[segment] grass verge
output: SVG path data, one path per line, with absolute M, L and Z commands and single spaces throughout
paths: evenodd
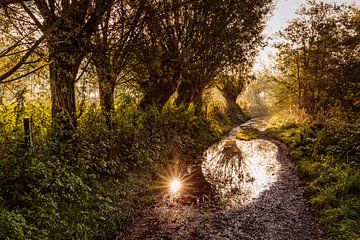
M 324 239 L 351 240 L 360 239 L 360 128 L 360 124 L 338 124 L 334 125 L 328 124 L 314 123 L 305 125 L 291 124 L 287 124 L 270 128 L 267 131 L 270 136 L 287 144 L 290 148 L 292 157 L 297 161 L 299 170 L 302 176 L 307 180 L 309 187 L 310 198 L 309 202 L 316 215 L 318 221 L 325 233 Z

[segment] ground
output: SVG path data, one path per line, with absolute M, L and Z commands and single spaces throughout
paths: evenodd
M 120 234 L 117 239 L 131 240 L 140 239 L 218 239 L 281 239 L 292 240 L 319 239 L 321 234 L 307 204 L 306 185 L 298 176 L 295 162 L 289 157 L 286 146 L 279 142 L 266 138 L 264 134 L 260 134 L 254 143 L 256 153 L 249 154 L 236 158 L 244 164 L 243 171 L 252 171 L 250 166 L 246 167 L 246 162 L 255 159 L 261 163 L 272 161 L 268 166 L 267 176 L 263 177 L 263 181 L 241 179 L 238 186 L 252 189 L 248 186 L 256 186 L 256 191 L 246 194 L 237 187 L 231 194 L 223 195 L 223 198 L 233 199 L 230 201 L 226 201 L 222 204 L 215 206 L 209 203 L 198 204 L 194 203 L 185 203 L 179 200 L 171 200 L 167 193 L 160 193 L 155 203 L 144 211 L 127 231 Z M 261 131 L 265 125 L 262 119 L 244 124 L 234 130 L 221 141 L 233 141 L 236 132 L 243 127 L 253 127 Z M 272 145 L 277 151 L 263 149 L 266 144 Z M 246 146 L 245 142 L 237 140 L 239 148 Z M 274 159 L 270 156 L 275 153 Z M 224 186 L 220 184 L 218 188 Z

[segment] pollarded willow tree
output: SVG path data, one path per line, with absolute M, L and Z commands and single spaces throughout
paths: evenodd
M 23 55 L 11 69 L 0 76 L 0 82 L 8 81 L 30 58 L 36 56 L 40 46 L 47 50 L 46 56 L 49 66 L 52 103 L 52 114 L 54 126 L 60 130 L 68 130 L 72 133 L 76 128 L 75 84 L 80 65 L 86 55 L 92 52 L 92 62 L 96 67 L 99 83 L 101 104 L 109 126 L 111 126 L 111 113 L 113 109 L 114 89 L 121 72 L 133 62 L 141 63 L 139 76 L 145 71 L 147 76 L 138 82 L 145 93 L 141 103 L 142 108 L 153 105 L 162 107 L 174 93 L 178 92 L 177 104 L 195 102 L 200 106 L 202 90 L 223 70 L 250 60 L 262 38 L 260 34 L 264 21 L 264 17 L 270 8 L 271 0 L 242 1 L 230 0 L 223 1 L 173 0 L 140 1 L 112 0 L 59 0 L 55 1 L 41 0 L 20 1 L 3 1 L 2 9 L 10 19 L 15 19 L 13 24 L 17 28 L 25 26 L 26 33 L 24 38 L 32 39 L 32 45 L 25 48 Z
M 137 64 L 134 58 L 134 52 L 137 45 L 137 41 L 143 29 L 146 8 L 149 0 L 123 0 L 118 4 L 114 5 L 106 11 L 105 16 L 98 27 L 98 31 L 94 34 L 91 55 L 91 62 L 95 67 L 99 85 L 100 103 L 107 125 L 111 130 L 112 126 L 112 114 L 114 110 L 114 93 L 116 85 L 127 80 L 127 76 L 132 70 L 133 66 Z
M 266 15 L 271 7 L 271 0 L 242 1 L 232 0 L 215 1 L 211 0 L 204 1 L 160 0 L 152 3 L 148 10 L 148 17 L 142 37 L 142 47 L 138 54 L 138 58 L 142 63 L 148 75 L 148 79 L 139 82 L 145 93 L 141 103 L 142 108 L 153 105 L 162 107 L 174 93 L 178 93 L 176 104 L 183 103 L 187 105 L 192 102 L 201 105 L 201 94 L 203 90 L 214 78 L 218 73 L 227 68 L 248 62 L 254 54 L 261 41 L 261 32 L 263 28 Z
M 69 138 L 77 127 L 75 96 L 75 83 L 80 64 L 90 49 L 90 40 L 97 28 L 107 10 L 114 4 L 114 0 L 45 0 L 13 1 L 7 0 L 2 2 L 2 10 L 8 14 L 16 16 L 16 19 L 23 19 L 13 22 L 18 27 L 25 23 L 29 24 L 32 33 L 29 37 L 36 36 L 37 40 L 23 54 L 22 58 L 9 70 L 0 76 L 0 83 L 11 77 L 37 50 L 41 43 L 46 42 L 49 66 L 52 104 L 52 117 L 55 128 L 69 134 L 63 135 L 65 140 Z

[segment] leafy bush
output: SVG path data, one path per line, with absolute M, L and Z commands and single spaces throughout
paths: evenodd
M 183 155 L 184 161 L 195 161 L 195 157 L 220 136 L 221 131 L 217 131 L 212 127 L 217 124 L 197 115 L 193 111 L 181 108 L 168 107 L 162 111 L 153 108 L 144 113 L 138 110 L 135 102 L 120 102 L 113 117 L 114 128 L 109 130 L 98 107 L 90 106 L 82 113 L 76 135 L 72 143 L 62 143 L 57 140 L 51 130 L 49 106 L 45 104 L 27 105 L 26 110 L 12 107 L 3 109 L 0 113 L 0 239 L 113 239 L 118 231 L 138 212 L 154 198 L 150 186 L 154 178 L 154 174 L 160 165 L 168 163 L 170 154 L 175 149 Z M 31 116 L 35 119 L 34 138 L 34 145 L 28 149 L 24 144 L 22 125 L 22 117 Z

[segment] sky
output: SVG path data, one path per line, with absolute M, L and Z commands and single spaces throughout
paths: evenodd
M 295 12 L 300 6 L 302 4 L 306 3 L 306 0 L 276 0 L 275 10 L 274 8 L 272 15 L 268 21 L 264 31 L 264 34 L 268 37 L 270 37 L 279 31 L 286 27 L 288 22 L 295 17 Z M 255 71 L 260 69 L 262 65 L 267 66 L 271 66 L 271 57 L 268 55 L 273 55 L 277 52 L 273 47 L 268 46 L 261 50 L 257 59 L 254 69 Z M 331 3 L 335 2 L 340 4 L 342 3 L 351 4 L 355 4 L 360 7 L 360 0 L 323 0 L 324 2 Z

